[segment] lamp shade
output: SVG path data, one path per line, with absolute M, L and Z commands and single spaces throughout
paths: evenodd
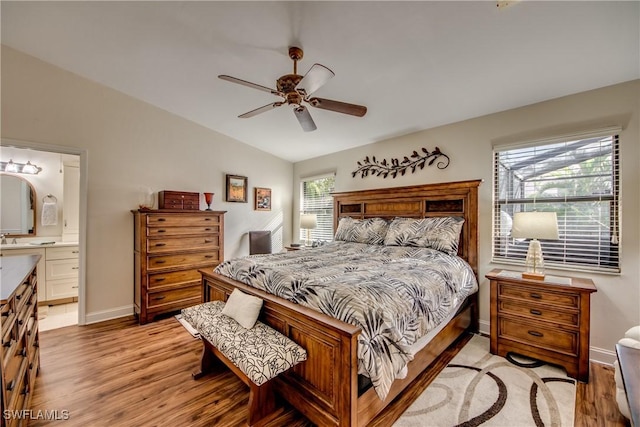
M 542 239 L 557 240 L 559 237 L 558 232 L 557 217 L 555 212 L 517 212 L 514 216 L 511 237 L 516 239 L 521 238 Z
M 317 226 L 317 218 L 316 214 L 301 214 L 300 219 L 300 228 L 303 229 L 315 229 Z

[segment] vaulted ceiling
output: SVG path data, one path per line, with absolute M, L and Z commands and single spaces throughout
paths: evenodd
M 640 2 L 582 1 L 551 2 L 535 1 L 511 2 L 505 7 L 496 7 L 496 1 L 450 2 L 270 2 L 151 2 L 1 2 L 2 43 L 288 160 L 299 161 L 396 136 L 625 81 L 640 78 Z M 290 45 L 304 48 L 304 57 L 298 64 L 298 74 L 303 74 L 316 62 L 333 69 L 336 75 L 316 92 L 315 96 L 368 106 L 368 113 L 361 118 L 309 107 L 318 130 L 305 133 L 287 105 L 244 120 L 236 116 L 280 99 L 272 94 L 217 79 L 223 73 L 274 89 L 276 78 L 294 71 L 287 52 Z

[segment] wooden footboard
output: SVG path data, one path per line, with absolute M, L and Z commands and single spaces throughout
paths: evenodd
M 280 395 L 315 424 L 323 426 L 365 426 L 416 378 L 445 349 L 463 333 L 474 325 L 475 297 L 471 298 L 469 303 L 415 358 L 409 365 L 406 379 L 395 381 L 385 401 L 379 399 L 372 387 L 358 397 L 357 364 L 357 338 L 360 332 L 360 328 L 338 320 L 209 271 L 201 270 L 205 301 L 220 300 L 225 301 L 235 288 L 264 299 L 264 304 L 260 320 L 292 339 L 307 350 L 308 359 L 275 380 L 275 387 Z

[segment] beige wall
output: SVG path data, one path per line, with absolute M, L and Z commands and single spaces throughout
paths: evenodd
M 481 330 L 489 332 L 489 296 L 488 281 L 483 277 L 490 269 L 503 266 L 491 263 L 492 175 L 492 145 L 531 140 L 618 125 L 623 128 L 621 135 L 621 222 L 622 226 L 621 255 L 622 274 L 611 275 L 562 271 L 551 271 L 555 274 L 570 274 L 592 278 L 599 290 L 592 298 L 591 355 L 593 359 L 611 362 L 614 352 L 614 345 L 629 327 L 640 324 L 640 220 L 640 137 L 639 120 L 640 80 L 570 96 L 415 133 L 294 164 L 294 176 L 296 180 L 328 169 L 336 171 L 336 191 L 400 186 L 425 183 L 481 179 L 479 239 L 480 243 L 479 268 L 481 283 Z M 394 179 L 373 177 L 362 178 L 350 176 L 358 160 L 374 155 L 380 159 L 402 156 L 424 147 L 432 150 L 436 145 L 451 158 L 451 165 L 442 171 L 432 167 Z M 299 201 L 296 193 L 293 206 L 298 206 Z M 294 230 L 297 225 L 297 216 L 294 220 Z
M 87 160 L 86 297 L 86 312 L 88 322 L 131 313 L 133 294 L 133 233 L 131 209 L 137 208 L 139 188 L 142 184 L 156 190 L 171 190 L 215 193 L 213 209 L 229 211 L 226 216 L 225 254 L 226 258 L 248 254 L 246 231 L 253 229 L 272 229 L 277 244 L 291 241 L 292 164 L 240 142 L 113 90 L 70 73 L 2 45 L 1 67 L 2 138 L 33 142 L 40 148 L 48 145 L 85 150 Z M 225 173 L 248 176 L 249 203 L 224 203 Z M 258 212 L 253 209 L 252 195 L 254 186 L 272 188 L 272 212 Z

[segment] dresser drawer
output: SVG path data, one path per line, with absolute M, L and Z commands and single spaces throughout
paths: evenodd
M 499 309 L 500 314 L 508 314 L 520 317 L 529 318 L 535 320 L 540 320 L 557 323 L 561 323 L 570 326 L 579 327 L 579 312 L 569 309 L 564 310 L 560 309 L 549 308 L 543 305 L 526 304 L 513 300 L 503 299 L 499 301 Z
M 201 290 L 202 288 L 200 284 L 179 289 L 157 292 L 147 294 L 148 302 L 148 308 L 152 309 L 156 307 L 176 302 L 201 297 Z
M 207 249 L 212 250 L 219 247 L 219 235 L 210 235 L 208 236 L 174 238 L 149 239 L 147 242 L 147 250 L 148 254 L 167 252 L 179 250 L 196 250 L 200 249 L 207 250 Z
M 201 283 L 201 275 L 198 271 L 198 269 L 191 269 L 189 270 L 185 270 L 173 272 L 152 274 L 148 275 L 148 288 L 150 290 L 163 287 L 180 284 L 194 283 L 199 284 Z
M 149 257 L 148 261 L 147 268 L 150 271 L 175 267 L 182 267 L 186 266 L 193 267 L 202 267 L 210 265 L 216 265 L 219 261 L 219 251 L 209 251 L 200 253 L 190 254 L 170 255 Z
M 214 224 L 220 226 L 220 215 L 193 215 L 179 213 L 181 214 L 173 214 L 169 215 L 155 214 L 147 216 L 147 225 L 150 227 L 177 227 L 200 226 L 210 226 Z
M 580 295 L 577 293 L 555 292 L 533 287 L 522 285 L 516 285 L 500 282 L 498 285 L 498 298 L 506 297 L 515 298 L 533 303 L 543 303 L 553 305 L 557 307 L 565 307 L 579 309 Z
M 527 322 L 514 320 L 500 317 L 498 335 L 502 338 L 523 342 L 529 345 L 535 346 L 575 356 L 578 352 L 578 331 L 566 331 L 556 328 L 546 326 L 540 322 Z
M 147 228 L 147 235 L 151 237 L 176 236 L 187 235 L 203 235 L 220 234 L 220 225 L 215 223 L 214 224 L 202 226 L 169 227 L 151 227 Z
M 79 256 L 79 248 L 76 246 L 72 246 L 70 247 L 60 247 L 46 248 L 46 260 L 72 259 L 77 259 Z

